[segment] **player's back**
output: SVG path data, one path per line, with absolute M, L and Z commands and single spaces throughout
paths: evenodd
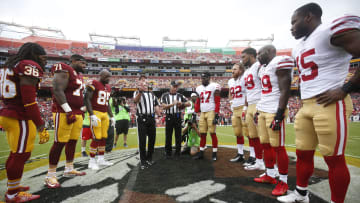
M 0 69 L 0 93 L 1 91 L 0 97 L 4 104 L 3 108 L 0 111 L 0 115 L 14 118 L 19 119 L 30 119 L 25 117 L 25 110 L 21 95 L 20 86 L 20 77 L 25 76 L 29 77 L 36 78 L 40 81 L 40 79 L 43 75 L 43 70 L 40 65 L 35 62 L 31 60 L 23 60 L 19 62 L 12 68 L 5 67 Z
M 301 39 L 299 43 L 293 51 L 293 55 L 296 60 L 300 75 L 299 74 L 301 95 L 302 99 L 306 99 L 311 98 L 328 90 L 342 86 L 348 73 L 350 60 L 352 56 L 343 49 L 344 48 L 337 47 L 331 44 L 331 40 L 332 36 L 351 29 L 360 29 L 360 18 L 356 16 L 345 16 L 335 20 L 329 24 L 321 24 L 306 38 Z
M 80 114 L 84 113 L 79 109 L 83 106 L 84 106 L 83 99 L 83 91 L 84 87 L 82 75 L 78 73 L 70 66 L 66 64 L 62 63 L 57 63 L 52 66 L 51 70 L 52 76 L 56 73 L 67 73 L 69 78 L 68 80 L 68 84 L 64 92 L 67 102 L 75 114 Z M 60 112 L 64 113 L 64 111 L 58 103 L 54 96 L 53 95 L 53 100 L 52 111 L 55 112 Z
M 93 80 L 91 84 L 88 86 L 91 87 L 93 90 L 93 96 L 91 100 L 91 102 L 93 110 L 95 110 L 103 112 L 107 112 L 108 108 L 109 99 L 110 99 L 111 90 L 110 85 L 107 84 L 105 85 L 100 82 L 101 81 Z

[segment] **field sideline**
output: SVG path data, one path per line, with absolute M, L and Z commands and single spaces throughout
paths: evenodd
M 347 143 L 346 153 L 347 163 L 355 166 L 360 167 L 360 149 L 358 146 L 360 139 L 360 123 L 349 123 L 349 135 Z M 53 131 L 49 131 L 50 133 L 50 141 L 43 145 L 38 144 L 38 139 L 36 139 L 34 150 L 33 150 L 30 163 L 25 165 L 25 171 L 42 166 L 48 164 L 47 160 L 50 147 L 53 142 Z M 6 160 L 9 154 L 9 148 L 7 142 L 6 137 L 4 132 L 0 132 L 0 180 L 6 178 L 5 171 L 4 169 Z M 235 140 L 233 135 L 232 126 L 219 126 L 217 129 L 217 133 L 219 141 L 219 145 L 230 145 L 235 146 Z M 293 124 L 286 124 L 286 146 L 289 151 L 295 151 L 295 138 Z M 128 140 L 128 144 L 129 148 L 137 148 L 136 128 L 134 128 L 129 130 Z M 165 140 L 165 132 L 164 128 L 157 128 L 156 146 L 164 146 Z M 124 149 L 123 145 L 122 136 L 119 139 L 118 145 L 114 150 L 119 150 Z M 76 156 L 80 156 L 80 140 L 77 145 Z M 211 145 L 210 135 L 207 140 L 207 144 Z M 64 160 L 65 157 L 64 152 L 60 160 Z M 245 139 L 245 145 L 249 146 L 248 145 L 248 141 L 249 140 Z M 89 148 L 90 140 L 87 143 L 87 151 Z M 317 155 L 321 156 L 320 155 L 317 151 Z M 174 137 L 173 140 L 174 143 Z

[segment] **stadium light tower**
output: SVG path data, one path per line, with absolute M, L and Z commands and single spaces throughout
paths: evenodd
M 237 39 L 229 40 L 226 46 L 227 47 L 260 47 L 268 44 L 272 44 L 272 43 L 274 39 L 274 34 L 271 34 L 271 36 L 266 38 L 262 38 L 244 39 Z
M 99 44 L 105 44 L 120 45 L 124 45 L 141 46 L 141 41 L 139 37 L 133 36 L 120 36 L 106 35 L 93 33 L 89 33 L 89 36 L 92 43 Z
M 47 28 L 36 26 L 27 26 L 15 23 L 3 22 L 5 21 L 0 21 L 0 36 L 12 38 L 16 38 L 20 39 L 29 36 L 35 36 L 52 38 L 61 39 L 66 39 L 66 38 L 64 34 L 61 30 L 53 28 Z

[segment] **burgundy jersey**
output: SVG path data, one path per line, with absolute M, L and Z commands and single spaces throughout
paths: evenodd
M 93 80 L 91 84 L 88 86 L 92 88 L 94 92 L 93 95 L 91 102 L 93 110 L 99 111 L 102 112 L 107 112 L 108 108 L 108 106 L 111 90 L 110 85 L 106 84 L 107 85 L 104 85 L 100 82 L 96 80 Z
M 53 74 L 62 72 L 68 74 L 69 78 L 67 87 L 64 91 L 67 102 L 75 114 L 80 114 L 84 113 L 79 109 L 83 106 L 84 106 L 83 99 L 83 91 L 85 86 L 84 84 L 82 75 L 78 73 L 70 66 L 66 64 L 62 63 L 57 63 L 59 64 L 54 64 L 51 69 L 52 76 Z M 64 111 L 58 103 L 54 96 L 53 95 L 53 99 L 52 112 L 59 112 L 64 113 Z
M 31 60 L 22 60 L 16 64 L 14 68 L 4 68 L 0 69 L 0 97 L 4 104 L 3 108 L 0 111 L 0 115 L 3 116 L 15 118 L 19 120 L 29 120 L 32 118 L 27 118 L 25 114 L 25 110 L 20 89 L 20 76 L 26 76 L 39 79 L 39 83 L 43 74 L 43 70 L 40 65 L 35 62 Z

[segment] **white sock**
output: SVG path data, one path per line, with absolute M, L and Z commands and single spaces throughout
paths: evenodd
M 104 160 L 104 155 L 98 155 L 98 160 Z
M 254 147 L 251 146 L 250 149 L 250 157 L 255 157 L 255 154 Z
M 276 171 L 273 167 L 272 169 L 266 168 L 266 174 L 271 177 L 274 178 L 275 178 Z
M 95 161 L 95 157 L 93 158 L 94 157 L 90 157 L 90 161 L 96 162 Z
M 84 152 L 86 151 L 86 147 L 81 147 L 81 151 Z
M 285 183 L 287 183 L 288 175 L 284 175 L 280 174 L 279 180 Z
M 238 151 L 238 155 L 239 154 L 243 155 L 243 144 L 237 144 Z
M 217 148 L 213 148 L 212 150 L 213 152 L 217 152 Z

